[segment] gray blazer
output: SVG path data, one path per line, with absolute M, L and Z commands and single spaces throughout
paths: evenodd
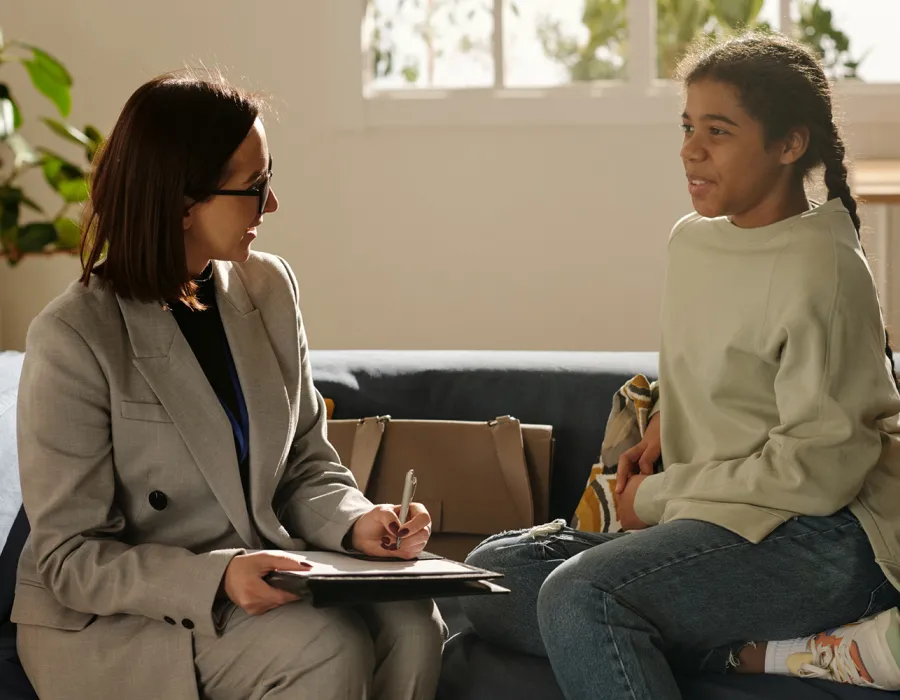
M 196 698 L 191 636 L 220 634 L 222 602 L 216 598 L 225 569 L 235 554 L 271 543 L 284 550 L 314 548 L 339 550 L 352 522 L 372 507 L 327 441 L 324 403 L 311 382 L 306 337 L 298 306 L 297 282 L 287 264 L 276 256 L 254 253 L 246 263 L 214 263 L 218 304 L 245 398 L 250 422 L 250 497 L 245 501 L 230 423 L 171 313 L 158 305 L 125 300 L 91 282 L 89 289 L 75 283 L 36 318 L 29 329 L 18 402 L 19 461 L 23 496 L 32 531 L 21 557 L 12 620 L 21 626 L 40 626 L 42 650 L 21 647 L 34 635 L 19 635 L 20 650 L 30 673 L 37 687 L 58 687 L 61 677 L 77 698 Z M 54 674 L 57 680 L 44 684 L 43 674 Z

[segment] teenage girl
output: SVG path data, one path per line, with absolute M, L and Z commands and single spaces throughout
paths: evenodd
M 821 677 L 876 687 L 900 689 L 898 604 L 900 575 L 900 395 L 873 279 L 859 240 L 860 219 L 847 179 L 843 142 L 833 118 L 830 84 L 810 51 L 779 35 L 747 35 L 690 56 L 680 70 L 686 93 L 681 156 L 695 212 L 678 222 L 670 236 L 662 324 L 659 409 L 643 442 L 621 461 L 618 510 L 628 533 L 590 534 L 564 528 L 553 534 L 503 534 L 485 541 L 468 557 L 471 563 L 504 573 L 514 594 L 503 600 L 470 598 L 464 604 L 475 629 L 484 639 L 548 658 L 567 700 L 677 700 L 676 672 L 769 672 Z M 819 167 L 823 168 L 828 201 L 818 204 L 808 201 L 804 182 Z M 652 462 L 662 452 L 666 471 L 652 475 Z

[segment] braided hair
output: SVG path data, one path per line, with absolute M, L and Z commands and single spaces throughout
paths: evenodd
M 802 125 L 809 129 L 809 147 L 796 164 L 797 177 L 805 180 L 816 167 L 823 167 L 828 199 L 839 198 L 848 212 L 859 237 L 861 227 L 857 204 L 849 186 L 844 143 L 834 119 L 831 86 L 818 60 L 810 50 L 785 36 L 777 34 L 750 33 L 707 48 L 700 47 L 689 53 L 679 66 L 676 75 L 685 85 L 708 79 L 729 84 L 737 90 L 742 105 L 749 115 L 761 123 L 768 143 L 783 137 L 793 128 Z M 889 358 L 895 384 L 900 387 L 889 336 L 885 328 L 885 354 Z

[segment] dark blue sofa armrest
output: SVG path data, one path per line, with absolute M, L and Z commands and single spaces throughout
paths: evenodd
M 4 700 L 39 700 L 18 660 L 16 653 L 16 628 L 14 624 L 8 621 L 0 624 L 0 697 Z
M 0 624 L 8 621 L 13 601 L 18 560 L 30 530 L 24 507 L 21 507 L 14 521 L 0 556 Z

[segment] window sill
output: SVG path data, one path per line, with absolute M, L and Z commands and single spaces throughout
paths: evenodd
M 629 125 L 664 125 L 676 122 L 682 105 L 678 87 L 668 81 L 659 81 L 643 91 L 627 84 L 577 85 L 543 89 L 479 89 L 386 91 L 359 98 L 361 105 L 356 118 L 344 126 L 353 129 L 417 127 L 568 126 Z M 844 121 L 853 124 L 900 124 L 900 84 L 872 84 L 841 82 L 835 88 L 836 106 Z

